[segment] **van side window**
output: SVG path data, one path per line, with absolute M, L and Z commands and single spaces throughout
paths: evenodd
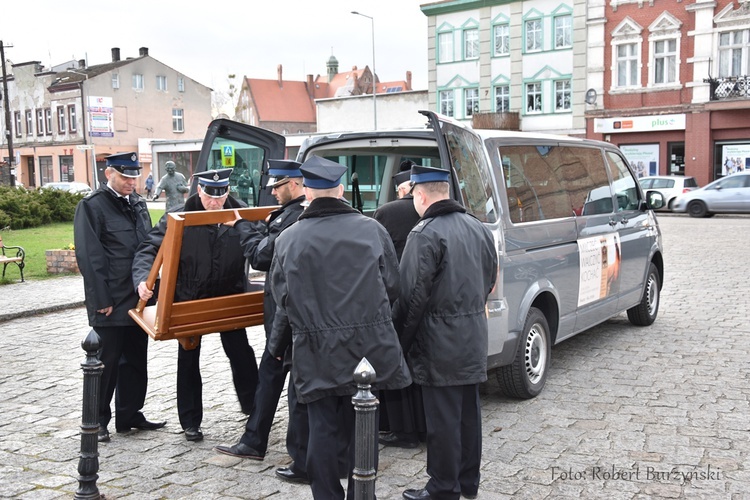
M 494 200 L 492 196 L 491 181 L 481 141 L 460 128 L 444 127 L 444 132 L 452 164 L 455 170 L 458 180 L 464 205 L 468 212 L 483 222 L 493 223 L 497 221 L 497 213 Z
M 613 185 L 617 202 L 617 211 L 630 210 L 636 210 L 639 206 L 638 190 L 636 186 L 635 178 L 628 168 L 626 163 L 620 156 L 613 152 L 607 151 L 606 155 L 610 168 L 613 179 Z M 674 179 L 670 182 L 674 185 Z
M 499 146 L 498 150 L 503 169 L 511 221 L 516 223 L 584 215 L 600 214 L 614 212 L 608 174 L 604 162 L 601 150 L 597 148 L 557 145 L 527 146 Z
M 602 151 L 598 148 L 574 147 L 561 147 L 559 163 L 564 185 L 570 194 L 573 212 L 577 215 L 589 215 L 608 214 L 614 212 L 609 177 L 605 165 Z
M 558 146 L 527 146 L 499 146 L 498 151 L 503 170 L 502 175 L 498 175 L 498 180 L 502 178 L 505 182 L 510 218 L 513 223 L 529 222 L 567 217 L 573 216 L 570 197 L 558 174 L 556 161 Z

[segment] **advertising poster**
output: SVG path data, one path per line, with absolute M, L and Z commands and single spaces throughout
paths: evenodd
M 113 105 L 113 101 L 111 97 L 105 97 L 89 96 L 88 98 L 89 136 L 94 137 L 114 137 Z
M 722 146 L 722 175 L 726 176 L 735 173 L 744 171 L 750 168 L 750 144 L 733 144 Z
M 632 168 L 638 178 L 649 176 L 658 175 L 659 169 L 659 144 L 646 144 L 638 145 L 629 144 L 618 146 L 626 157 Z
M 618 233 L 611 234 L 582 239 L 578 240 L 580 272 L 578 307 L 605 298 L 618 288 L 614 285 L 618 282 L 621 259 L 621 245 Z

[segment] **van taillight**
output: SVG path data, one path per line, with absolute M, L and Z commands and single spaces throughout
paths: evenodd
M 690 192 L 693 189 L 691 188 L 684 187 L 682 192 L 683 194 L 686 193 Z

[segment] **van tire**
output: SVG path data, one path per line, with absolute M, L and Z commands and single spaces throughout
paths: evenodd
M 550 331 L 546 317 L 539 309 L 532 307 L 526 317 L 522 336 L 519 341 L 515 357 L 512 363 L 497 370 L 497 379 L 501 390 L 506 396 L 525 399 L 533 398 L 541 392 L 546 382 L 550 364 L 551 352 Z
M 661 284 L 658 270 L 654 264 L 650 263 L 648 275 L 641 300 L 639 304 L 627 310 L 628 317 L 631 323 L 637 326 L 648 326 L 654 323 L 657 316 L 660 302 L 660 294 Z

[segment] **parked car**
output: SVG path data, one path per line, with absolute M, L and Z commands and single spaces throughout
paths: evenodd
M 422 129 L 340 133 L 312 136 L 302 144 L 296 159 L 302 163 L 315 154 L 348 166 L 344 179 L 345 195 L 354 207 L 368 215 L 396 197 L 392 179 L 402 161 L 409 159 L 420 165 L 443 168 L 451 172 L 451 197 L 489 228 L 496 238 L 499 267 L 497 282 L 487 301 L 488 341 L 488 369 L 494 371 L 504 394 L 528 399 L 541 393 L 548 376 L 553 345 L 625 311 L 632 324 L 647 326 L 656 321 L 664 272 L 661 235 L 653 210 L 664 206 L 664 197 L 657 191 L 643 191 L 621 150 L 609 143 L 563 136 L 492 130 L 476 130 L 430 111 L 421 111 L 429 123 Z M 270 131 L 220 118 L 210 123 L 196 167 L 198 172 L 230 165 L 262 171 L 261 186 L 267 185 L 267 159 L 285 158 L 285 137 Z M 276 205 L 267 189 L 262 189 L 260 205 Z
M 703 187 L 678 196 L 673 203 L 673 212 L 686 212 L 693 217 L 710 217 L 718 213 L 750 213 L 750 172 L 745 171 L 727 176 L 714 181 Z
M 698 188 L 698 185 L 695 178 L 690 176 L 668 175 L 670 176 L 651 176 L 640 178 L 639 183 L 644 190 L 652 189 L 661 192 L 665 200 L 665 208 L 672 210 L 672 206 L 673 202 L 677 196 Z
M 87 195 L 92 192 L 92 188 L 88 185 L 84 183 L 80 182 L 51 182 L 43 185 L 41 189 L 55 189 L 60 190 L 67 191 L 71 193 L 75 193 Z

